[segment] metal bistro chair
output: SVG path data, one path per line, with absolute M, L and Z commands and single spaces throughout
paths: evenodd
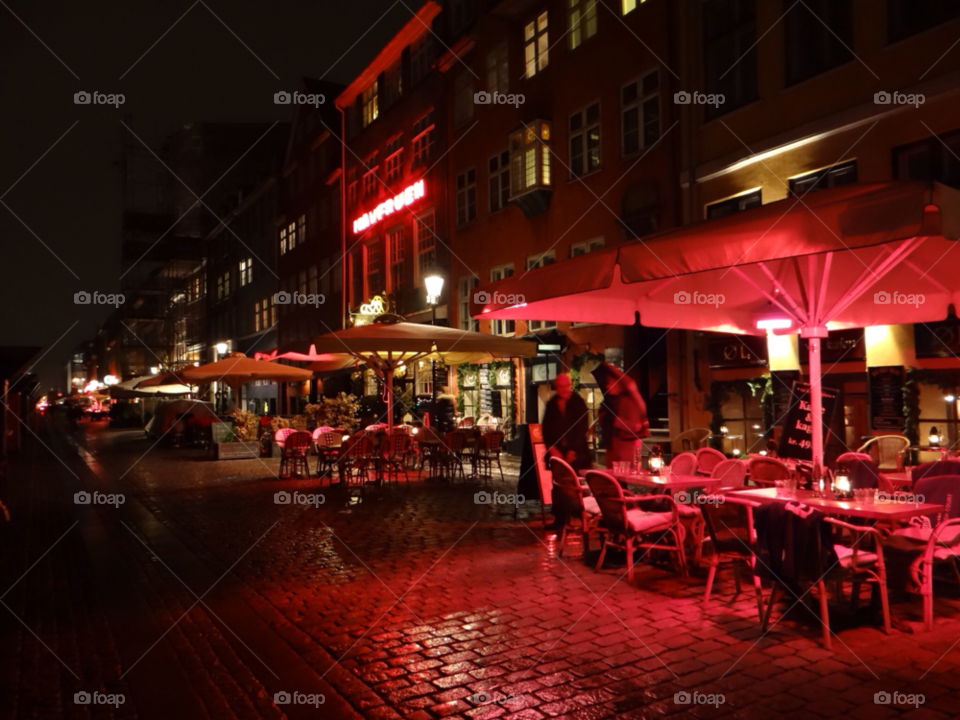
M 317 453 L 317 476 L 322 478 L 325 475 L 329 474 L 332 482 L 334 468 L 336 468 L 342 446 L 342 435 L 331 430 L 315 437 Z
M 682 521 L 689 526 L 690 535 L 694 550 L 694 563 L 699 566 L 705 537 L 705 528 L 704 507 L 702 503 L 693 504 L 692 490 L 685 493 L 691 500 L 687 503 L 677 503 L 677 509 Z M 735 459 L 725 459 L 716 465 L 711 472 L 711 478 L 722 478 L 721 484 L 714 492 L 719 495 L 731 490 L 739 489 L 743 486 L 746 475 L 746 468 L 742 461 Z
M 476 456 L 480 475 L 492 478 L 492 464 L 496 462 L 503 483 L 504 477 L 500 457 L 505 434 L 498 430 L 485 433 L 478 440 L 477 456 Z
M 439 451 L 439 462 L 443 475 L 455 480 L 458 470 L 461 480 L 466 480 L 463 465 L 463 458 L 467 437 L 465 432 L 460 429 L 447 433 L 442 442 Z
M 696 451 L 696 455 L 697 465 L 696 470 L 698 474 L 705 475 L 710 475 L 715 466 L 727 458 L 723 453 L 713 448 L 707 447 L 703 447 Z
M 592 470 L 586 473 L 586 479 L 601 512 L 603 527 L 608 531 L 604 536 L 596 571 L 601 569 L 608 546 L 623 549 L 626 553 L 628 582 L 633 579 L 634 549 L 645 548 L 663 550 L 677 554 L 677 563 L 681 574 L 686 575 L 686 564 L 683 546 L 684 531 L 673 498 L 668 495 L 652 495 L 640 496 L 624 495 L 622 488 L 615 478 L 603 472 Z M 644 505 L 658 507 L 669 507 L 667 511 L 645 511 L 639 508 Z
M 589 538 L 591 534 L 602 535 L 606 531 L 598 525 L 601 518 L 600 509 L 595 498 L 591 496 L 588 488 L 583 487 L 576 473 L 570 465 L 558 458 L 551 458 L 551 469 L 553 481 L 553 504 L 563 503 L 568 511 L 558 544 L 558 557 L 562 557 L 567 536 L 572 526 L 572 521 L 579 520 L 584 554 L 589 553 Z
M 309 476 L 308 454 L 312 443 L 311 435 L 304 431 L 295 431 L 286 437 L 281 453 L 280 478 L 290 477 L 292 474 L 299 475 Z
M 710 565 L 702 607 L 707 610 L 716 573 L 721 563 L 732 564 L 734 575 L 735 591 L 734 600 L 741 591 L 740 573 L 739 569 L 741 564 L 746 565 L 753 577 L 754 581 L 759 621 L 763 620 L 763 600 L 760 579 L 755 573 L 757 536 L 753 520 L 753 510 L 760 504 L 749 500 L 723 496 L 723 502 L 706 502 L 702 509 L 706 527 L 710 537 L 713 551 L 709 558 Z
M 412 441 L 411 435 L 401 432 L 391 434 L 385 438 L 382 445 L 384 452 L 381 460 L 384 479 L 389 480 L 392 471 L 394 482 L 398 482 L 399 475 L 402 471 L 409 487 L 409 477 L 406 466 L 406 460 Z
M 376 459 L 374 455 L 374 442 L 371 435 L 364 433 L 349 440 L 339 460 L 340 477 L 349 485 L 353 481 L 362 486 L 371 479 L 368 471 L 371 467 L 376 468 Z

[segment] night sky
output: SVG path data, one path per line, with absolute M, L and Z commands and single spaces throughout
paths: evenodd
M 63 365 L 75 343 L 91 337 L 110 310 L 101 307 L 73 305 L 76 291 L 120 292 L 121 185 L 118 166 L 123 119 L 132 116 L 131 129 L 157 152 L 165 135 L 186 122 L 264 122 L 292 120 L 290 107 L 273 104 L 275 91 L 296 89 L 302 75 L 348 83 L 423 3 L 409 0 L 326 0 L 322 2 L 224 0 L 66 3 L 42 0 L 0 1 L 0 231 L 2 262 L 0 345 L 37 345 L 47 349 L 62 336 L 37 367 L 44 388 L 63 385 Z M 126 102 L 120 107 L 74 104 L 74 92 L 123 93 Z M 200 195 L 208 188 L 192 188 Z

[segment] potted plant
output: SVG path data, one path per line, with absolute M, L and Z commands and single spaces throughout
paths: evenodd
M 257 441 L 257 434 L 259 423 L 259 417 L 254 413 L 243 410 L 233 410 L 231 414 L 232 423 L 218 423 L 229 428 L 218 428 L 214 435 L 214 451 L 216 459 L 220 460 L 231 459 L 255 459 L 259 457 L 259 445 Z

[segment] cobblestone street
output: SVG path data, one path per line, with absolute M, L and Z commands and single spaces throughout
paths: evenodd
M 476 483 L 413 482 L 348 492 L 311 479 L 277 480 L 278 460 L 211 462 L 199 451 L 152 447 L 141 433 L 83 424 L 75 435 L 50 425 L 15 458 L 1 494 L 13 517 L 3 528 L 2 603 L 3 671 L 0 675 L 0 718 L 95 717 L 266 718 L 295 717 L 437 718 L 769 717 L 944 718 L 960 715 L 959 595 L 946 583 L 937 583 L 935 632 L 922 632 L 922 605 L 915 596 L 892 605 L 899 627 L 886 637 L 864 610 L 854 618 L 833 610 L 833 652 L 824 650 L 817 619 L 799 606 L 762 634 L 750 585 L 734 602 L 731 573 L 721 570 L 710 610 L 703 611 L 704 568 L 682 579 L 666 565 L 643 563 L 628 585 L 622 556 L 611 553 L 602 572 L 594 573 L 596 546 L 585 563 L 578 536 L 570 539 L 563 558 L 557 558 L 556 536 L 544 533 L 537 501 L 518 507 L 475 503 Z M 73 494 L 80 489 L 125 495 L 119 507 L 74 505 Z M 325 501 L 317 507 L 274 503 L 274 492 L 322 493 Z M 74 692 L 123 693 L 119 707 L 74 704 Z M 874 704 L 875 692 L 924 695 L 921 706 Z M 277 692 L 324 695 L 324 705 L 274 704 Z M 515 492 L 517 463 L 510 461 L 506 481 L 493 483 L 498 493 Z M 723 704 L 678 704 L 674 694 L 688 691 L 699 703 L 714 694 Z

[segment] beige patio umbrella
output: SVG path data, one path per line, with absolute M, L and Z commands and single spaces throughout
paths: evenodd
M 184 382 L 193 384 L 222 382 L 235 389 L 247 383 L 258 380 L 270 380 L 278 382 L 292 382 L 309 380 L 314 376 L 311 371 L 286 365 L 251 358 L 241 353 L 232 353 L 224 359 L 198 366 L 184 368 L 179 374 Z
M 537 345 L 533 341 L 495 336 L 445 327 L 406 322 L 398 315 L 382 315 L 372 323 L 317 336 L 311 341 L 294 342 L 280 349 L 277 356 L 317 362 L 328 362 L 349 358 L 364 363 L 380 377 L 392 397 L 392 373 L 402 364 L 409 364 L 422 359 L 440 360 L 447 364 L 476 363 L 498 358 L 533 357 L 537 355 Z M 393 405 L 392 398 L 388 403 L 388 425 L 393 427 Z

